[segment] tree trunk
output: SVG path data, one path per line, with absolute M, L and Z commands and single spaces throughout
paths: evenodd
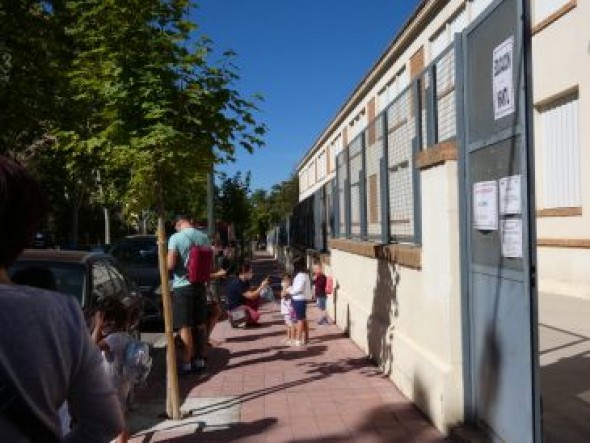
M 167 249 L 164 218 L 164 205 L 162 191 L 161 182 L 157 184 L 158 188 L 158 241 L 159 263 L 161 286 L 161 292 L 163 307 L 165 334 L 167 345 L 166 359 L 167 363 L 167 389 L 166 408 L 168 417 L 174 420 L 181 420 L 179 396 L 178 380 L 175 345 L 173 335 L 172 312 L 172 306 L 169 285 L 169 277 L 167 263 Z
M 77 249 L 78 245 L 79 235 L 79 206 L 74 203 L 72 207 L 72 215 L 71 238 L 71 247 Z
M 105 222 L 104 229 L 105 230 L 104 237 L 104 241 L 105 245 L 110 245 L 111 241 L 110 222 L 110 212 L 108 208 L 107 207 L 103 207 L 104 219 L 104 224 Z

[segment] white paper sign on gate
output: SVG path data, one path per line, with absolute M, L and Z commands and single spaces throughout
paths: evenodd
M 523 258 L 522 226 L 522 219 L 507 219 L 501 221 L 501 232 L 502 256 L 508 258 Z
M 514 113 L 515 109 L 514 96 L 513 73 L 513 60 L 514 38 L 512 36 L 494 49 L 493 53 L 492 68 L 493 90 L 493 99 L 495 120 L 499 119 Z
M 518 214 L 522 213 L 521 194 L 521 175 L 513 175 L 515 176 L 504 177 L 499 180 L 499 193 L 500 199 L 499 203 L 501 215 L 512 214 Z
M 474 215 L 473 220 L 474 228 L 480 230 L 498 230 L 498 209 L 497 205 L 498 197 L 498 186 L 497 181 L 493 180 L 489 181 L 478 182 L 473 184 L 473 207 Z

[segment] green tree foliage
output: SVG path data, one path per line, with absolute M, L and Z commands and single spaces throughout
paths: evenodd
M 54 120 L 65 102 L 61 94 L 62 76 L 66 55 L 63 29 L 59 25 L 59 18 L 63 10 L 63 1 L 7 0 L 0 0 L 0 107 L 0 154 L 13 156 L 45 136 L 49 126 Z
M 217 218 L 234 225 L 235 234 L 238 239 L 243 239 L 249 226 L 250 215 L 252 209 L 250 199 L 250 174 L 248 173 L 243 177 L 241 172 L 237 172 L 233 177 L 229 177 L 225 174 L 221 173 L 219 179 L 220 183 L 217 187 L 215 195 L 215 209 Z
M 91 121 L 65 134 L 63 146 L 67 149 L 97 157 L 97 164 L 105 165 L 106 174 L 113 171 L 127 171 L 129 175 L 123 195 L 127 208 L 132 211 L 152 207 L 157 203 L 180 201 L 191 198 L 203 201 L 203 186 L 196 186 L 215 163 L 234 160 L 236 145 L 250 151 L 261 145 L 265 128 L 254 121 L 255 103 L 244 98 L 232 87 L 238 78 L 231 53 L 225 53 L 220 63 L 211 63 L 212 43 L 207 37 L 194 42 L 190 38 L 196 26 L 184 18 L 190 3 L 186 0 L 132 0 L 124 2 L 97 0 L 69 1 L 69 11 L 76 17 L 80 17 L 67 32 L 79 46 L 69 78 L 82 108 L 90 111 Z
M 250 237 L 264 237 L 270 228 L 282 219 L 290 214 L 294 206 L 298 203 L 299 195 L 299 186 L 297 174 L 292 174 L 289 179 L 273 186 L 269 192 L 262 190 L 257 190 L 253 192 L 250 199 L 251 211 L 249 219 L 250 221 L 248 230 Z
M 242 148 L 250 152 L 262 145 L 265 127 L 255 121 L 259 97 L 244 98 L 235 87 L 239 79 L 232 51 L 216 55 L 211 39 L 197 36 L 197 27 L 187 19 L 191 4 L 189 0 L 28 0 L 18 1 L 0 0 L 0 99 L 3 109 L 0 115 L 0 152 L 15 156 L 32 165 L 54 195 L 51 200 L 68 206 L 75 212 L 84 204 L 122 208 L 131 219 L 144 210 L 163 209 L 165 201 L 168 210 L 205 214 L 206 175 L 216 164 L 235 160 L 236 149 Z

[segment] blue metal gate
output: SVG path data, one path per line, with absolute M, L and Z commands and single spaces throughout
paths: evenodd
M 462 203 L 462 257 L 464 306 L 466 415 L 468 420 L 487 433 L 493 441 L 515 443 L 541 442 L 540 411 L 538 373 L 534 230 L 534 193 L 532 169 L 532 141 L 526 89 L 530 87 L 530 79 L 526 78 L 529 65 L 525 57 L 527 40 L 522 38 L 527 15 L 520 0 L 496 0 L 457 40 L 458 111 L 460 150 L 460 192 Z

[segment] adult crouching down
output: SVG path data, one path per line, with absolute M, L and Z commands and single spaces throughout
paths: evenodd
M 230 311 L 230 320 L 231 318 L 231 312 L 240 309 L 244 309 L 246 314 L 246 325 L 256 325 L 260 319 L 259 307 L 261 302 L 260 295 L 263 289 L 269 286 L 268 278 L 265 278 L 256 289 L 252 289 L 250 281 L 254 277 L 250 262 L 244 262 L 239 268 L 238 276 L 233 278 L 228 284 L 226 289 L 227 293 L 228 310 Z

